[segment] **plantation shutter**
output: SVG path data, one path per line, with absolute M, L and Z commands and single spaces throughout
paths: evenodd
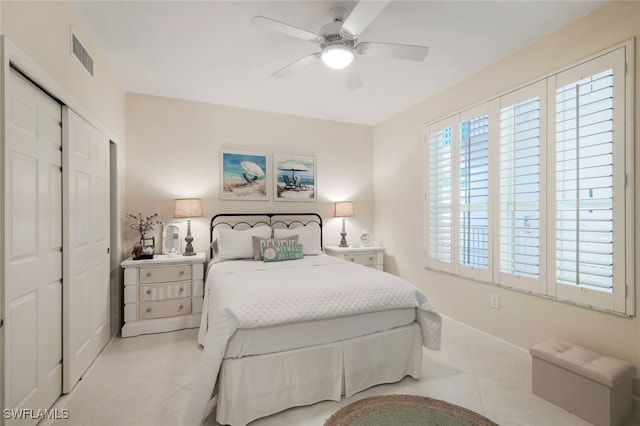
M 490 259 L 489 226 L 490 222 L 489 213 L 489 136 L 490 132 L 488 104 L 483 105 L 461 114 L 459 128 L 459 151 L 458 155 L 459 175 L 458 195 L 459 209 L 459 233 L 458 237 L 459 251 L 459 257 L 458 261 L 462 275 L 468 276 L 487 281 L 491 281 Z
M 448 122 L 441 122 L 428 127 L 427 139 L 428 173 L 428 184 L 427 207 L 428 212 L 427 229 L 427 265 L 434 268 L 453 272 L 452 250 L 453 188 L 453 158 L 452 154 L 453 144 L 453 125 Z
M 557 279 L 559 283 L 585 285 L 608 289 L 613 288 L 613 107 L 612 103 L 613 73 L 609 70 L 557 89 L 556 134 L 556 232 L 557 238 L 556 257 Z
M 539 290 L 541 261 L 541 229 L 542 223 L 540 211 L 541 193 L 541 126 L 544 120 L 540 114 L 544 107 L 545 83 L 542 81 L 501 97 L 500 122 L 499 201 L 499 222 L 498 226 L 499 238 L 499 282 L 504 285 L 534 291 Z
M 559 298 L 570 297 L 584 303 L 609 309 L 615 308 L 613 294 L 624 301 L 625 269 L 625 211 L 624 48 L 558 74 L 555 90 L 555 279 Z

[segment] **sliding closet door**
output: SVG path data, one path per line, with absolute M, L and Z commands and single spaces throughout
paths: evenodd
M 5 375 L 4 404 L 6 409 L 23 408 L 44 409 L 50 407 L 61 393 L 62 385 L 62 195 L 61 106 L 12 68 L 8 74 L 7 88 L 6 135 L 4 172 L 5 182 L 4 192 L 5 266 L 5 331 L 3 371 Z M 20 420 L 19 424 L 35 424 L 37 420 Z
M 63 339 L 64 367 L 63 392 L 67 393 L 72 389 L 105 345 L 110 337 L 109 304 L 109 231 L 110 217 L 109 140 L 70 109 L 63 107 L 63 161 L 65 172 L 63 185 L 64 197 L 64 259 L 65 265 L 63 295 L 65 302 L 63 325 L 65 332 Z

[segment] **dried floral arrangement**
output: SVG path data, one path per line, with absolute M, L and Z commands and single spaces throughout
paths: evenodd
M 157 219 L 158 215 L 157 213 L 150 216 L 143 217 L 141 210 L 137 214 L 137 215 L 126 213 L 127 218 L 131 219 L 135 221 L 134 223 L 130 224 L 130 227 L 139 233 L 141 238 L 144 238 L 147 233 L 151 231 L 160 223 Z

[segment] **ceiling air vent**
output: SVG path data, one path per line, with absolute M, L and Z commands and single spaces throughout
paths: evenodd
M 75 34 L 72 34 L 72 53 L 80 62 L 89 73 L 93 77 L 93 60 L 87 51 L 78 39 Z

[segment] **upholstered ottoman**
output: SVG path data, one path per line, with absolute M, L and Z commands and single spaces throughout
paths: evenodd
M 598 426 L 613 426 L 620 425 L 632 415 L 632 379 L 635 369 L 632 364 L 561 340 L 553 340 L 530 347 L 532 358 L 532 387 L 533 393 L 557 405 Z

